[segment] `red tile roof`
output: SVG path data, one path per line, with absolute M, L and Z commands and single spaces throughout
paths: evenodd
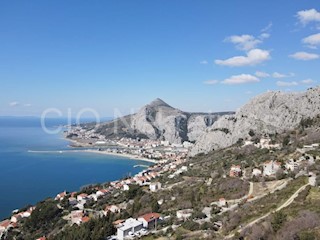
M 156 219 L 160 218 L 160 214 L 156 213 L 150 213 L 146 214 L 139 217 L 142 218 L 147 222 L 150 222 L 154 220 L 155 219 Z
M 89 217 L 85 216 L 86 217 L 82 217 L 81 221 L 84 223 L 89 221 L 91 219 Z
M 10 225 L 10 220 L 5 220 L 1 222 L 0 221 L 0 226 L 6 228 Z
M 46 240 L 46 236 L 45 238 L 44 236 L 37 239 L 38 240 Z
M 119 220 L 117 220 L 113 222 L 113 226 L 114 224 L 115 226 L 120 224 L 126 221 L 122 219 Z

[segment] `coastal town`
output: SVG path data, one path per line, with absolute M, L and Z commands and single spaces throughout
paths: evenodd
M 67 138 L 72 141 L 71 146 L 78 149 L 80 148 L 84 148 L 88 151 L 95 152 L 103 154 L 112 154 L 125 156 L 137 159 L 145 160 L 153 162 L 157 161 L 166 160 L 181 160 L 186 159 L 189 149 L 194 145 L 187 141 L 186 141 L 181 144 L 172 144 L 168 141 L 155 140 L 149 139 L 136 139 L 123 137 L 118 139 L 109 139 L 102 135 L 97 133 L 93 130 L 88 131 L 79 126 L 70 128 L 65 134 Z
M 78 192 L 61 191 L 53 199 L 57 207 L 64 213 L 62 218 L 70 227 L 75 225 L 80 226 L 89 222 L 93 219 L 99 219 L 110 215 L 117 216 L 113 222 L 113 235 L 105 236 L 109 239 L 136 239 L 160 233 L 165 233 L 170 229 L 178 229 L 186 223 L 194 222 L 199 225 L 212 224 L 213 231 L 218 233 L 224 229 L 224 220 L 218 216 L 223 216 L 236 210 L 245 202 L 252 203 L 268 195 L 287 188 L 294 179 L 307 178 L 305 186 L 318 187 L 318 171 L 313 172 L 309 169 L 320 162 L 320 156 L 311 154 L 310 151 L 319 151 L 319 144 L 315 143 L 298 148 L 293 152 L 281 158 L 264 161 L 258 164 L 248 165 L 238 161 L 238 165 L 231 160 L 229 167 L 222 169 L 222 178 L 226 181 L 237 180 L 248 184 L 248 188 L 243 195 L 233 199 L 220 194 L 218 198 L 213 197 L 211 202 L 200 209 L 193 208 L 188 205 L 184 208 L 178 206 L 170 210 L 170 215 L 167 211 L 159 210 L 165 205 L 176 201 L 176 197 L 164 198 L 163 195 L 193 179 L 193 184 L 200 180 L 201 172 L 195 178 L 192 174 L 198 166 L 205 173 L 205 168 L 200 161 L 193 161 L 187 157 L 191 143 L 171 144 L 169 142 L 144 139 L 136 139 L 122 138 L 118 140 L 109 140 L 92 132 L 84 132 L 79 126 L 65 134 L 72 137 L 72 148 L 85 148 L 85 150 L 100 153 L 122 155 L 135 159 L 150 160 L 153 164 L 134 176 L 129 176 L 123 179 L 113 181 L 108 183 L 90 186 Z M 29 218 L 38 206 L 31 206 L 23 211 L 15 210 L 10 218 L 0 222 L 0 239 L 9 232 L 19 232 L 20 223 Z M 149 210 L 142 211 L 140 215 L 131 216 L 126 213 L 137 203 L 131 197 L 121 198 L 121 202 L 113 200 L 126 195 L 141 188 L 141 195 L 145 193 L 155 197 L 155 207 Z M 234 149 L 254 148 L 260 151 L 275 152 L 280 151 L 283 147 L 281 143 L 274 144 L 269 137 L 263 137 L 258 141 L 247 140 Z M 213 177 L 205 178 L 204 184 L 208 187 L 215 183 Z M 50 236 L 39 236 L 38 240 L 51 239 Z M 200 233 L 205 235 L 206 231 Z M 261 188 L 262 183 L 265 187 Z

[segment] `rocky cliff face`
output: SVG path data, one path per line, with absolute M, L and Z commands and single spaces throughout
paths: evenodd
M 141 108 L 136 114 L 131 115 L 103 124 L 96 131 L 110 138 L 121 137 L 141 137 L 153 139 L 167 140 L 172 143 L 181 143 L 184 141 L 194 141 L 203 134 L 205 130 L 209 127 L 221 116 L 229 113 L 188 113 L 172 107 L 159 98 Z
M 303 119 L 316 117 L 320 112 L 320 87 L 300 93 L 269 92 L 256 97 L 234 114 L 222 117 L 211 126 L 204 131 L 206 132 L 198 138 L 195 145 L 192 149 L 190 154 L 195 155 L 202 152 L 206 153 L 215 149 L 225 148 L 234 144 L 240 139 L 248 138 L 250 130 L 257 133 L 270 133 L 281 132 L 292 129 L 298 126 Z

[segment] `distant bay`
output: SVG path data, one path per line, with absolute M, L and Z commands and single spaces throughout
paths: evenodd
M 123 177 L 129 174 L 133 175 L 142 170 L 140 167 L 134 168 L 134 166 L 143 163 L 140 161 L 121 157 L 81 152 L 71 152 L 69 151 L 61 153 L 55 151 L 71 149 L 68 146 L 69 142 L 63 139 L 61 133 L 52 135 L 46 133 L 42 130 L 39 118 L 30 118 L 0 117 L 0 187 L 1 191 L 0 198 L 0 220 L 9 216 L 12 210 L 26 206 L 28 204 L 34 204 L 47 197 L 53 197 L 58 193 L 65 190 L 70 191 L 78 191 L 82 186 L 93 183 L 100 183 L 115 180 Z M 51 119 L 47 121 L 47 127 L 52 127 L 67 123 L 65 119 Z M 47 152 L 28 152 L 29 150 L 34 151 L 49 151 Z M 151 165 L 147 162 L 143 162 L 144 165 Z

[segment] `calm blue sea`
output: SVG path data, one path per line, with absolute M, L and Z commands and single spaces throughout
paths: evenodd
M 42 130 L 39 119 L 35 118 L 22 118 L 0 117 L 0 220 L 10 215 L 12 210 L 26 206 L 28 204 L 34 204 L 47 197 L 52 197 L 63 190 L 72 191 L 80 190 L 80 187 L 92 183 L 98 183 L 115 180 L 123 177 L 129 173 L 134 174 L 143 169 L 132 167 L 137 164 L 141 164 L 141 161 L 134 160 L 118 157 L 88 153 L 36 153 L 28 152 L 28 150 L 41 151 L 50 151 L 68 149 L 68 142 L 63 139 L 61 134 L 51 135 L 47 134 Z M 66 123 L 64 119 L 50 119 L 46 124 L 52 127 Z M 150 165 L 144 161 L 143 164 Z

